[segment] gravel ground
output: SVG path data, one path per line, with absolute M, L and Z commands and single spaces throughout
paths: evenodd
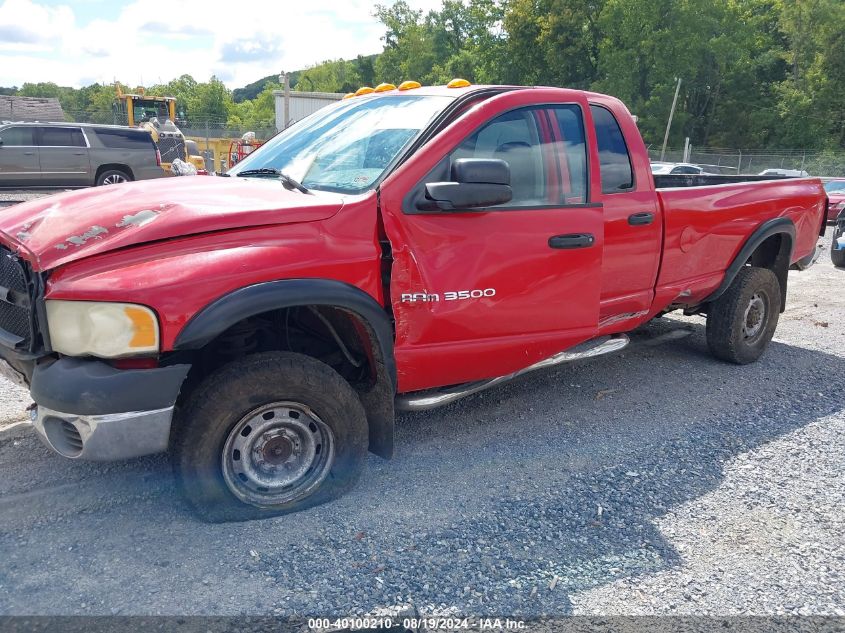
M 4 189 L 0 188 L 0 208 L 9 206 L 16 203 L 30 200 L 48 195 L 52 192 L 57 192 L 62 190 L 22 190 Z
M 396 458 L 389 463 L 371 456 L 367 475 L 353 492 L 339 501 L 288 517 L 239 524 L 207 525 L 196 520 L 180 501 L 164 456 L 110 464 L 76 463 L 53 455 L 26 429 L 0 435 L 0 614 L 214 614 L 349 615 L 404 604 L 424 614 L 508 615 L 717 614 L 845 614 L 845 414 L 839 382 L 845 372 L 844 271 L 835 270 L 825 254 L 818 265 L 806 273 L 790 273 L 790 297 L 773 343 L 762 361 L 744 368 L 716 362 L 707 353 L 702 319 L 669 316 L 634 332 L 631 346 L 619 354 L 543 372 L 439 410 L 398 418 Z M 16 419 L 28 402 L 24 392 L 0 381 L 0 420 Z

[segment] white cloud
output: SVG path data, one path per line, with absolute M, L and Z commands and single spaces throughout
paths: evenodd
M 56 41 L 60 39 L 64 30 L 74 28 L 74 15 L 72 10 L 67 6 L 45 7 L 26 0 L 6 0 L 0 7 L 0 62 L 9 52 L 49 52 Z
M 62 85 L 84 85 L 94 77 L 105 84 L 118 79 L 130 85 L 165 81 L 187 73 L 202 81 L 216 73 L 231 89 L 283 70 L 296 70 L 327 59 L 344 58 L 381 51 L 383 28 L 373 16 L 376 0 L 309 0 L 303 3 L 250 3 L 249 10 L 238 12 L 230 0 L 183 0 L 166 4 L 151 12 L 149 2 L 142 0 L 126 3 L 114 19 L 83 20 L 84 6 L 78 1 L 67 6 L 47 7 L 34 0 L 0 0 L 0 85 L 20 85 L 25 82 L 52 81 Z M 427 10 L 440 7 L 440 0 L 411 0 L 413 7 Z

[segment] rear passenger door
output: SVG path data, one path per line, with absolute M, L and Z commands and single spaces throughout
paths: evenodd
M 603 203 L 605 222 L 605 245 L 603 254 L 600 317 L 600 327 L 613 325 L 619 331 L 625 331 L 627 321 L 640 319 L 651 306 L 662 246 L 662 223 L 651 177 L 636 179 L 630 150 L 621 126 L 609 107 L 598 103 L 590 103 L 599 159 L 600 185 L 594 184 L 595 197 Z M 625 121 L 629 138 L 638 133 L 631 118 Z
M 89 145 L 81 128 L 69 126 L 43 126 L 36 129 L 41 171 L 41 184 L 48 186 L 85 186 L 93 184 L 93 175 L 91 171 L 89 156 Z
M 0 173 L 0 186 L 4 187 L 17 186 L 32 186 L 37 184 L 40 174 L 38 151 L 34 138 L 34 128 L 30 126 L 11 126 L 0 130 Z

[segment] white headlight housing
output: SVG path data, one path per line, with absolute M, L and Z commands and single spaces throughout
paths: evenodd
M 145 306 L 123 303 L 49 300 L 45 302 L 51 346 L 54 351 L 71 356 L 84 356 L 88 355 L 106 358 L 112 358 L 159 352 L 159 327 L 155 313 Z

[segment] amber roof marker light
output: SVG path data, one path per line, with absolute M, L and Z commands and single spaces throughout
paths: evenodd
M 373 91 L 377 93 L 384 92 L 394 90 L 396 89 L 396 85 L 389 83 L 380 83 Z
M 372 93 L 374 92 L 374 88 L 367 86 L 362 86 L 364 87 L 360 87 L 355 93 L 354 92 L 355 96 L 359 96 Z
M 460 78 L 456 78 L 447 83 L 447 88 L 461 88 L 470 86 L 472 84 L 468 80 Z
M 404 81 L 399 85 L 398 90 L 403 91 L 415 89 L 422 87 L 420 83 L 416 81 Z

